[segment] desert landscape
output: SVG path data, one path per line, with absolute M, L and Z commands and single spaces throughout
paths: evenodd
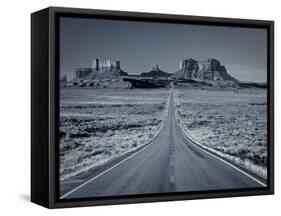
M 159 133 L 163 120 L 166 116 L 166 109 L 169 89 L 144 90 L 140 89 L 123 89 L 63 88 L 61 90 L 60 113 L 60 176 L 61 182 L 69 178 L 105 164 L 111 160 L 119 157 L 148 143 Z
M 265 89 L 255 88 L 207 88 L 195 88 L 181 87 L 176 89 L 175 93 L 177 113 L 183 128 L 190 138 L 201 145 L 205 146 L 213 152 L 247 168 L 263 178 L 267 178 L 267 95 Z

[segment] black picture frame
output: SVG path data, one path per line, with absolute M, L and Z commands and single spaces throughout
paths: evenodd
M 100 10 L 54 7 L 50 7 L 45 9 L 32 13 L 31 18 L 31 201 L 48 208 L 56 208 L 116 204 L 150 202 L 199 199 L 273 194 L 274 192 L 274 21 L 219 18 L 194 16 L 161 14 Z M 268 104 L 268 178 L 267 188 L 254 188 L 250 189 L 190 192 L 169 193 L 165 194 L 134 195 L 99 198 L 84 198 L 64 200 L 59 199 L 58 192 L 58 156 L 59 98 L 59 27 L 58 18 L 61 16 L 80 17 L 127 20 L 170 23 L 193 24 L 223 26 L 264 28 L 267 29 L 267 50 Z

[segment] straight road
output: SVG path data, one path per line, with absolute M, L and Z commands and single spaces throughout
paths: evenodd
M 261 187 L 265 186 L 262 182 L 215 156 L 199 148 L 189 141 L 184 137 L 175 116 L 175 112 L 173 90 L 171 90 L 167 118 L 158 137 L 150 144 L 144 148 L 120 162 L 100 173 L 92 177 L 82 184 L 63 194 L 61 198 L 69 198 L 90 197 L 103 196 L 126 195 L 171 192 L 196 191 L 205 190 L 232 189 L 242 188 Z

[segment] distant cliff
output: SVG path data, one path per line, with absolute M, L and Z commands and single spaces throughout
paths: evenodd
M 61 82 L 61 86 L 72 87 L 70 86 L 89 87 L 100 87 L 104 88 L 111 87 L 125 86 L 129 83 L 139 87 L 141 86 L 145 88 L 152 87 L 157 87 L 169 86 L 170 83 L 176 81 L 175 83 L 180 82 L 211 86 L 216 87 L 216 86 L 220 87 L 229 86 L 233 87 L 237 86 L 246 87 L 250 85 L 243 83 L 242 84 L 228 73 L 224 65 L 222 65 L 220 61 L 214 58 L 210 58 L 206 60 L 197 60 L 190 58 L 182 60 L 180 64 L 180 68 L 174 73 L 169 73 L 162 71 L 156 64 L 150 71 L 141 73 L 140 75 L 130 75 L 121 69 L 121 65 L 119 60 L 113 60 L 111 59 L 101 60 L 97 58 L 92 61 L 92 67 L 77 68 L 75 72 L 75 77 L 73 80 L 66 82 L 66 77 L 62 77 Z
M 217 59 L 211 58 L 206 60 L 200 61 L 195 60 L 191 58 L 189 58 L 181 61 L 180 68 L 179 70 L 175 72 L 172 76 L 172 78 L 177 78 L 198 80 L 215 81 L 229 81 L 236 82 L 238 81 L 229 74 L 227 72 L 226 68 Z
M 102 78 L 108 78 L 122 76 L 128 76 L 128 73 L 127 73 L 122 70 L 120 65 L 120 61 L 117 61 L 109 59 L 102 61 L 98 58 L 93 61 L 92 68 L 77 68 L 75 72 L 75 78 L 82 79 Z

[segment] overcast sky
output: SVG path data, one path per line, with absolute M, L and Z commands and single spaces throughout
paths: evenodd
M 60 65 L 61 75 L 67 75 L 68 79 L 73 78 L 75 69 L 79 67 L 91 67 L 93 59 L 97 58 L 104 59 L 113 59 L 121 61 L 121 68 L 130 74 L 139 74 L 143 72 L 151 70 L 152 66 L 156 64 L 164 71 L 172 73 L 179 69 L 180 61 L 190 57 L 200 61 L 211 57 L 220 60 L 230 74 L 236 78 L 243 81 L 266 81 L 267 61 L 267 38 L 265 29 L 223 27 L 194 25 L 155 23 L 147 22 L 125 21 L 95 19 L 77 18 L 69 18 L 65 17 L 60 19 L 60 60 Z

